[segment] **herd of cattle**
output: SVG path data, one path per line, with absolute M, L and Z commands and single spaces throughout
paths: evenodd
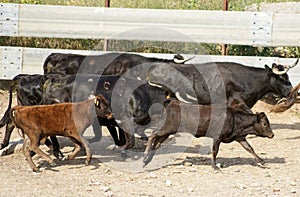
M 44 75 L 33 75 L 21 74 L 15 77 L 10 83 L 8 108 L 0 121 L 0 128 L 6 126 L 3 139 L 0 145 L 1 150 L 8 145 L 12 131 L 16 127 L 21 130 L 24 138 L 23 151 L 33 171 L 39 170 L 33 162 L 31 156 L 36 153 L 53 166 L 54 161 L 39 148 L 40 143 L 44 143 L 52 149 L 56 158 L 73 159 L 83 145 L 86 151 L 86 165 L 91 162 L 91 152 L 88 144 L 102 139 L 102 132 L 100 126 L 106 126 L 116 144 L 124 151 L 133 147 L 136 133 L 148 141 L 144 154 L 144 164 L 147 165 L 152 159 L 155 152 L 170 135 L 180 131 L 192 133 L 196 137 L 204 136 L 213 138 L 212 157 L 212 167 L 217 169 L 216 158 L 220 143 L 238 142 L 249 152 L 254 156 L 257 162 L 263 163 L 262 159 L 256 154 L 245 138 L 249 134 L 270 138 L 274 136 L 267 117 L 263 112 L 254 114 L 251 109 L 256 102 L 268 93 L 273 93 L 280 97 L 288 97 L 293 89 L 286 71 L 297 65 L 298 60 L 291 66 L 273 64 L 271 68 L 267 65 L 263 68 L 248 67 L 241 64 L 226 62 L 212 62 L 200 64 L 185 64 L 190 59 L 185 59 L 180 55 L 175 55 L 173 59 L 148 58 L 140 55 L 124 53 L 109 53 L 101 55 L 91 55 L 87 56 L 74 54 L 53 53 L 48 56 L 43 65 Z M 75 148 L 71 154 L 65 157 L 61 153 L 56 135 L 69 137 L 75 143 Z M 83 136 L 84 130 L 91 125 L 96 136 L 88 141 Z M 13 90 L 16 90 L 18 106 L 12 107 Z M 150 127 L 155 128 L 150 135 L 145 135 L 144 130 Z

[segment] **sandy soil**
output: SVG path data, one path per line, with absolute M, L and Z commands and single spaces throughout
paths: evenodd
M 276 137 L 269 139 L 249 136 L 249 141 L 255 150 L 266 162 L 266 169 L 256 164 L 254 158 L 237 143 L 221 144 L 217 161 L 222 167 L 220 171 L 214 171 L 210 165 L 211 154 L 206 154 L 210 141 L 206 138 L 197 139 L 187 134 L 176 135 L 155 155 L 153 160 L 147 168 L 142 168 L 141 158 L 144 142 L 138 140 L 136 146 L 130 153 L 131 158 L 121 162 L 119 149 L 113 149 L 113 141 L 104 129 L 104 135 L 101 141 L 91 144 L 93 155 L 92 163 L 88 166 L 84 166 L 85 152 L 81 151 L 79 156 L 72 161 L 66 161 L 56 160 L 57 166 L 51 167 L 38 156 L 34 156 L 34 161 L 43 169 L 41 173 L 35 173 L 31 172 L 23 154 L 19 152 L 9 155 L 0 157 L 0 178 L 1 182 L 0 191 L 0 196 L 137 196 L 300 196 L 300 153 L 299 149 L 300 139 L 300 105 L 296 104 L 288 111 L 279 114 L 269 113 L 270 105 L 259 101 L 252 110 L 266 112 L 272 125 Z M 64 155 L 69 154 L 73 146 L 67 138 L 60 137 L 59 139 Z M 1 117 L 6 109 L 8 97 L 7 92 L 0 92 L 0 113 Z M 12 142 L 20 140 L 17 130 L 14 130 Z M 87 138 L 93 135 L 89 129 L 86 133 Z M 44 150 L 50 152 L 47 147 L 42 146 Z

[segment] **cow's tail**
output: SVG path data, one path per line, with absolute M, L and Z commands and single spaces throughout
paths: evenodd
M 9 91 L 9 102 L 8 107 L 4 115 L 0 121 L 0 128 L 2 127 L 8 123 L 10 119 L 10 111 L 12 103 L 12 95 L 14 87 L 15 82 L 13 79 L 10 84 Z
M 300 88 L 300 82 L 298 85 L 291 90 L 287 99 L 285 102 L 285 103 L 277 105 L 270 110 L 272 112 L 278 113 L 279 112 L 283 112 L 291 108 L 297 101 L 298 92 Z
M 12 108 L 9 112 L 9 117 L 15 127 L 18 128 L 17 122 L 16 120 L 15 113 L 16 109 L 20 106 L 16 106 Z M 22 138 L 26 137 L 25 136 L 25 135 L 22 129 L 20 129 L 19 129 L 19 133 Z M 21 130 L 21 133 L 20 131 Z

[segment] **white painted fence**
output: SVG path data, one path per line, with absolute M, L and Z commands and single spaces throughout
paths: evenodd
M 173 41 L 192 42 L 215 43 L 253 45 L 276 46 L 300 46 L 300 14 L 284 14 L 265 12 L 208 11 L 206 10 L 180 10 L 146 9 L 110 8 L 88 7 L 57 6 L 41 5 L 12 4 L 0 4 L 0 13 L 1 30 L 0 35 L 13 36 L 38 37 L 77 38 L 98 38 L 136 40 L 150 40 Z
M 133 40 L 149 40 L 172 41 L 252 45 L 271 46 L 300 46 L 300 14 L 283 14 L 264 12 L 248 12 L 184 10 L 131 9 L 87 7 L 57 6 L 41 5 L 11 4 L 0 4 L 0 36 L 8 36 L 17 37 L 21 36 L 30 37 L 80 38 L 99 38 Z M 42 65 L 46 56 L 53 52 L 64 52 L 89 54 L 89 51 L 76 51 L 52 49 L 28 48 L 4 46 L 0 48 L 0 79 L 11 79 L 16 75 L 22 73 L 42 73 Z M 276 62 L 285 63 L 295 61 L 288 59 L 257 57 L 238 57 L 206 56 L 198 56 L 191 62 L 196 63 L 211 61 L 232 61 L 254 66 L 262 66 Z M 298 83 L 300 78 L 299 73 L 299 68 L 289 71 L 293 84 Z M 172 58 L 173 55 L 161 54 L 142 54 L 148 56 Z M 101 54 L 105 52 L 91 52 Z

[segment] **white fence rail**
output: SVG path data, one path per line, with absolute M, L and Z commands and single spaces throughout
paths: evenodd
M 192 42 L 215 43 L 272 46 L 300 46 L 300 14 L 284 14 L 261 12 L 208 11 L 198 10 L 179 10 L 145 9 L 107 8 L 38 5 L 14 4 L 0 4 L 0 36 L 50 37 L 63 38 L 99 38 L 114 39 L 137 40 L 152 40 L 169 41 Z
M 54 52 L 71 53 L 78 54 L 93 55 L 102 54 L 108 52 L 100 51 L 91 51 L 73 50 L 51 49 L 32 48 L 12 47 L 0 47 L 0 57 L 4 57 L 0 61 L 0 79 L 12 79 L 15 75 L 23 73 L 30 74 L 43 74 L 42 65 L 47 56 Z M 201 63 L 215 61 L 220 61 L 222 62 L 227 61 L 241 63 L 248 66 L 260 67 L 264 67 L 265 63 L 271 67 L 272 63 L 289 64 L 294 63 L 297 59 L 289 58 L 263 57 L 247 56 L 218 56 L 200 55 L 182 54 L 186 57 L 191 57 L 196 56 L 188 63 Z M 300 81 L 300 64 L 289 71 L 290 79 L 293 85 L 297 85 Z M 169 59 L 173 58 L 174 54 L 141 53 L 138 54 L 149 57 L 165 58 Z
M 300 14 L 283 14 L 263 12 L 247 12 L 184 10 L 131 9 L 87 7 L 57 6 L 42 5 L 8 4 L 2 3 L 0 6 L 0 36 L 6 36 L 17 37 L 21 36 L 30 37 L 78 38 L 99 38 L 133 40 L 148 40 L 171 41 L 252 45 L 273 46 L 300 46 Z M 45 58 L 52 52 L 78 53 L 89 54 L 101 54 L 105 52 L 97 52 L 51 49 L 29 48 L 2 46 L 0 49 L 0 79 L 11 79 L 16 75 L 22 73 L 34 74 L 43 72 L 42 67 Z M 295 61 L 291 59 L 270 58 L 264 57 L 203 56 L 199 55 L 190 63 L 198 63 L 212 61 L 230 61 L 242 63 L 246 65 L 262 67 L 266 64 L 270 65 L 274 62 L 283 64 Z M 300 65 L 290 71 L 291 80 L 294 85 L 300 81 Z M 172 58 L 174 55 L 166 54 L 142 54 L 142 55 L 155 57 Z M 184 55 L 187 57 L 192 55 Z

